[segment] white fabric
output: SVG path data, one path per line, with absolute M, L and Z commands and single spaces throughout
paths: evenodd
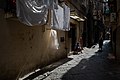
M 52 29 L 50 34 L 51 36 L 51 48 L 56 49 L 60 48 L 59 47 L 58 39 L 57 32 L 58 31 L 53 30 Z
M 16 0 L 16 7 L 17 11 L 15 12 L 17 12 L 17 16 L 21 22 L 30 26 L 38 25 L 41 24 L 42 25 L 46 23 L 47 19 L 48 9 L 48 5 L 47 7 L 48 3 L 49 0 Z
M 51 28 L 53 29 L 65 31 L 69 31 L 70 29 L 69 23 L 70 19 L 70 8 L 68 6 L 64 5 L 62 9 L 62 7 L 58 5 L 58 9 L 53 9 L 51 12 Z
M 64 24 L 63 29 L 65 29 L 65 31 L 69 31 L 70 29 L 70 8 L 64 4 Z
M 52 10 L 52 16 L 51 14 L 52 19 L 51 17 L 52 24 L 51 27 L 53 28 L 51 29 L 55 29 L 62 30 L 63 28 L 63 19 L 64 17 L 63 12 L 63 8 L 59 6 L 58 5 L 58 9 L 56 9 Z
M 54 9 L 58 9 L 58 0 L 49 0 L 48 3 L 48 8 L 53 10 Z

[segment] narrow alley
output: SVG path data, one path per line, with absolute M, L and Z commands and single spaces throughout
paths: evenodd
M 1 26 L 0 33 L 0 80 L 120 80 L 120 0 L 0 0 L 0 28 Z
M 117 61 L 116 63 L 114 59 L 108 59 L 108 54 L 112 53 L 111 52 L 110 43 L 109 41 L 104 41 L 103 52 L 99 52 L 98 49 L 98 45 L 96 45 L 91 48 L 84 48 L 82 55 L 81 53 L 77 55 L 72 55 L 68 56 L 69 60 L 69 61 L 61 65 L 50 71 L 45 72 L 45 73 L 35 77 L 29 77 L 23 80 L 120 80 L 120 65 L 118 65 Z M 64 60 L 58 62 L 53 65 L 52 66 L 65 62 L 65 58 Z

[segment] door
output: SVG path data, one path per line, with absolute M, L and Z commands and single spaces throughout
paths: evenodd
M 71 44 L 72 42 L 71 48 L 73 52 L 76 42 L 76 28 L 71 28 L 72 35 L 71 36 Z

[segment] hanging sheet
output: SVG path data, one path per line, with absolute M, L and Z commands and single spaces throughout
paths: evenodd
M 17 12 L 17 16 L 21 22 L 30 26 L 39 25 L 40 24 L 41 25 L 45 24 L 47 20 L 48 8 L 47 9 L 48 5 L 47 7 L 48 3 L 48 0 L 17 0 L 16 3 L 16 7 L 17 11 L 15 12 Z
M 16 0 L 16 7 L 17 11 L 15 12 L 17 12 L 17 16 L 21 22 L 30 26 L 39 25 L 39 24 L 42 25 L 46 23 L 47 21 L 48 9 L 53 9 L 51 10 L 56 9 L 58 8 L 57 4 L 58 6 L 58 0 Z
M 53 10 L 54 9 L 58 9 L 58 0 L 49 0 L 48 3 L 48 8 Z
M 64 4 L 64 24 L 63 29 L 65 29 L 65 31 L 69 31 L 70 29 L 70 8 Z
M 51 14 L 51 27 L 52 29 L 63 30 L 63 25 L 64 15 L 63 11 L 64 11 L 62 7 L 58 6 L 58 9 L 53 9 L 51 12 L 52 16 Z
M 64 5 L 62 6 L 64 7 L 62 7 L 58 5 L 58 9 L 53 9 L 51 12 L 51 28 L 53 29 L 65 31 L 69 31 L 70 29 L 69 23 L 70 19 L 70 8 L 68 6 Z

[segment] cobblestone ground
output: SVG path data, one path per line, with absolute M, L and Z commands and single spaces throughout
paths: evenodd
M 53 70 L 49 72 L 47 72 L 33 79 L 34 80 L 120 80 L 120 67 L 119 63 L 118 63 L 114 60 L 109 60 L 107 57 L 110 52 L 111 48 L 108 46 L 110 46 L 108 41 L 105 41 L 104 44 L 103 48 L 103 52 L 99 52 L 98 49 L 98 45 L 95 45 L 94 48 L 84 48 L 83 53 L 81 54 L 68 56 L 68 57 L 72 59 L 72 60 L 69 61 L 65 63 L 60 66 L 59 66 Z

